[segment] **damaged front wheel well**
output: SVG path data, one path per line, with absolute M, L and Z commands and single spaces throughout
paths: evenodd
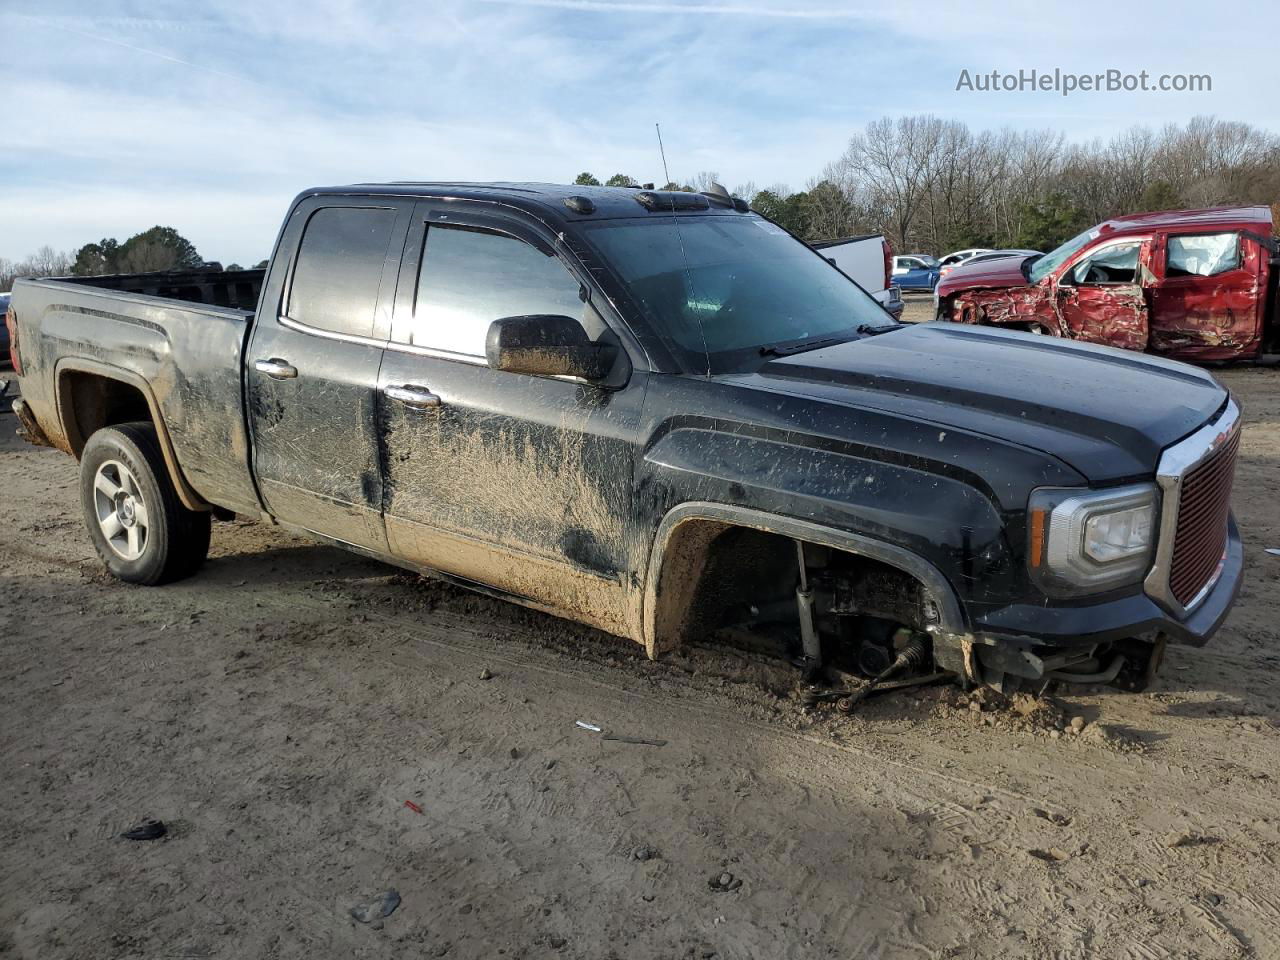
M 859 553 L 855 543 L 847 549 L 822 540 L 794 535 L 804 530 L 774 529 L 711 517 L 691 517 L 674 524 L 663 542 L 649 590 L 646 644 L 653 657 L 735 621 L 742 621 L 767 606 L 794 604 L 798 577 L 796 542 L 804 543 L 805 570 L 826 594 L 825 609 L 854 611 L 922 631 L 936 628 L 943 614 L 933 592 L 920 578 L 888 560 Z

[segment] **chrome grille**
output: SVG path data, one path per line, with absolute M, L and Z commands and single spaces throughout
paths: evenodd
M 1238 429 L 1223 443 L 1203 462 L 1184 476 L 1178 506 L 1178 516 L 1169 572 L 1170 591 L 1182 606 L 1189 607 L 1217 571 L 1226 547 L 1228 510 L 1240 435 Z
M 1213 422 L 1164 452 L 1157 473 L 1163 500 L 1155 563 L 1145 582 L 1146 592 L 1177 617 L 1184 617 L 1194 609 L 1217 581 L 1226 549 L 1230 496 L 1240 439 L 1240 414 L 1235 401 L 1229 401 L 1226 410 Z

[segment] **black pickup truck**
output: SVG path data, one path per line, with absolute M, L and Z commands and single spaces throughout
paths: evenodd
M 891 667 L 955 674 L 968 684 L 1083 680 L 1142 688 L 1168 641 L 1202 645 L 1225 619 L 1241 582 L 1242 545 L 1228 505 L 1241 424 L 1236 403 L 1209 374 L 1168 360 L 1025 334 L 942 323 L 899 325 L 837 266 L 728 195 L 526 184 L 395 183 L 306 190 L 293 203 L 266 271 L 19 281 L 7 317 L 22 397 L 16 408 L 26 435 L 79 457 L 87 531 L 108 568 L 123 580 L 153 585 L 195 573 L 207 553 L 211 519 L 244 514 L 634 639 L 653 656 L 727 626 L 792 637 L 796 661 L 882 676 Z

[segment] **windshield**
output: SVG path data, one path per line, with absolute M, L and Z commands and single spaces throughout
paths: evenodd
M 684 370 L 715 373 L 738 372 L 757 368 L 770 348 L 797 349 L 808 343 L 855 339 L 859 325 L 882 326 L 893 322 L 874 299 L 808 247 L 768 220 L 753 215 L 688 217 L 661 217 L 607 221 L 586 225 L 588 237 L 616 271 Z
M 1096 228 L 1092 228 L 1066 242 L 1049 253 L 1036 260 L 1031 266 L 1028 272 L 1029 283 L 1037 283 L 1052 272 L 1070 257 L 1098 235 Z

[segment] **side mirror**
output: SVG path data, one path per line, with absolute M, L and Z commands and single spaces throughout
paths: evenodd
M 546 376 L 571 376 L 589 380 L 601 380 L 608 374 L 616 357 L 617 349 L 613 344 L 592 342 L 581 324 L 575 319 L 561 315 L 528 315 L 502 318 L 491 322 L 486 339 L 486 356 L 489 367 L 496 370 Z

